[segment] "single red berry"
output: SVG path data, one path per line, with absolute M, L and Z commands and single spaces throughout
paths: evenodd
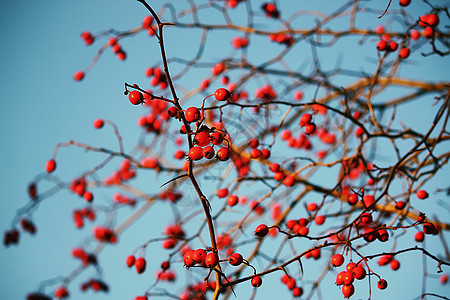
M 146 262 L 145 258 L 141 257 L 140 257 L 135 260 L 135 265 L 137 273 L 140 274 L 144 272 L 146 267 Z
M 404 207 L 405 209 L 406 203 L 403 201 L 397 201 L 395 205 L 395 208 L 399 210 L 402 210 Z
M 241 254 L 237 253 L 234 253 L 230 255 L 228 260 L 230 264 L 234 266 L 238 266 L 243 262 L 243 258 Z
M 269 230 L 269 228 L 264 224 L 262 224 L 258 226 L 257 227 L 254 234 L 259 237 L 264 237 L 268 234 Z
M 410 53 L 410 52 L 409 48 L 403 47 L 405 48 L 403 48 L 399 50 L 399 54 L 400 58 L 403 58 L 404 59 L 408 57 Z
M 138 105 L 142 103 L 143 103 L 143 94 L 139 91 L 135 91 L 137 90 L 130 92 L 128 96 L 130 102 L 134 105 Z
M 411 0 L 399 0 L 400 7 L 401 6 L 405 7 L 408 6 L 411 2 Z
M 318 225 L 322 225 L 325 221 L 325 216 L 321 215 L 317 215 L 314 219 L 315 223 Z
M 196 146 L 195 146 L 190 149 L 188 154 L 189 158 L 190 158 L 195 161 L 199 160 L 203 158 L 203 148 Z
M 213 252 L 208 254 L 207 254 L 204 261 L 205 265 L 209 268 L 213 268 L 218 264 L 219 260 L 219 258 L 217 254 Z
M 88 202 L 92 202 L 94 197 L 92 192 L 88 191 L 85 191 L 83 194 L 83 198 Z
M 62 286 L 61 286 L 57 288 L 56 287 L 54 294 L 55 298 L 60 299 L 61 299 L 65 298 L 69 296 L 69 293 L 66 287 Z
M 221 145 L 223 143 L 224 137 L 222 133 L 215 131 L 217 132 L 214 132 L 210 135 L 211 139 L 211 143 L 215 145 Z
M 310 123 L 305 125 L 305 131 L 304 129 L 305 134 L 311 135 L 312 134 L 316 131 L 316 125 L 314 123 Z
M 303 289 L 300 287 L 295 287 L 292 289 L 292 293 L 294 297 L 301 297 L 303 294 Z
M 398 260 L 394 259 L 390 261 L 390 266 L 393 271 L 394 269 L 394 271 L 399 269 L 400 268 L 400 264 Z
M 420 231 L 416 233 L 415 236 L 415 241 L 418 242 L 423 242 L 425 237 L 424 233 Z
M 283 183 L 284 185 L 290 187 L 291 185 L 292 187 L 295 182 L 295 176 L 293 175 L 289 175 L 284 178 Z M 282 172 L 278 172 L 274 174 L 280 173 L 284 175 Z
M 316 210 L 318 206 L 317 205 L 315 202 L 310 202 L 312 203 L 308 203 L 306 209 L 307 207 L 307 211 L 312 212 Z
M 170 263 L 169 261 L 165 261 L 161 263 L 161 269 L 164 270 L 168 270 L 170 267 Z
M 56 168 L 56 164 L 55 160 L 51 159 L 46 162 L 46 170 L 48 173 L 52 173 Z
M 76 71 L 73 76 L 74 80 L 76 81 L 80 81 L 84 78 L 85 74 L 83 71 Z
M 378 229 L 378 240 L 380 240 L 382 242 L 386 242 L 389 238 L 388 232 L 384 229 L 380 229 L 379 231 Z
M 421 190 L 417 191 L 416 195 L 418 198 L 423 200 L 424 199 L 425 199 L 429 197 L 429 194 L 424 190 Z
M 434 234 L 436 231 L 436 226 L 435 228 L 434 224 L 430 223 L 427 223 L 423 224 L 423 232 L 426 234 Z
M 190 108 L 186 109 L 185 114 L 186 121 L 190 123 L 198 121 L 200 118 L 200 112 L 198 108 L 194 107 L 188 107 Z
M 224 101 L 229 99 L 231 95 L 231 94 L 227 89 L 223 88 L 220 88 L 216 90 L 214 95 L 216 99 L 216 100 L 220 101 Z
M 228 148 L 224 147 L 223 147 L 219 149 L 216 154 L 217 158 L 222 161 L 226 161 L 230 158 L 231 154 L 230 150 Z
M 398 47 L 398 44 L 394 41 L 389 41 L 388 46 L 388 50 L 391 51 L 396 51 Z
M 193 260 L 193 255 L 195 252 L 195 250 L 188 250 L 183 256 L 183 260 L 186 267 L 191 267 L 195 265 L 196 263 L 194 259 Z
M 262 281 L 261 277 L 257 276 L 254 276 L 251 281 L 251 285 L 256 288 L 256 287 L 260 287 L 262 285 Z
M 380 40 L 377 44 L 377 50 L 380 51 L 385 51 L 387 49 L 388 45 L 386 41 L 384 40 Z
M 332 256 L 330 261 L 332 266 L 334 267 L 338 267 L 342 265 L 344 262 L 344 257 L 340 254 L 336 254 Z
M 197 133 L 194 138 L 194 142 L 199 146 L 202 147 L 207 146 L 210 142 L 211 138 L 208 132 L 201 131 Z
M 231 207 L 235 206 L 238 202 L 239 200 L 237 196 L 235 195 L 230 195 L 227 199 L 227 204 Z
M 126 263 L 128 267 L 129 267 L 133 266 L 135 262 L 135 258 L 134 255 L 129 255 L 126 259 Z
M 352 193 L 352 194 L 349 195 L 347 199 L 348 203 L 353 206 L 354 204 L 355 206 L 358 201 L 358 197 L 357 195 Z
M 225 198 L 228 194 L 228 189 L 224 188 L 220 189 L 219 189 L 217 193 L 218 197 L 221 198 Z
M 192 256 L 193 259 L 199 264 L 203 264 L 205 260 L 205 258 L 207 254 L 205 250 L 201 249 L 196 249 L 198 250 L 195 250 Z
M 363 203 L 365 207 L 369 207 L 373 204 L 375 200 L 374 201 L 374 196 L 372 195 L 365 195 L 363 198 Z
M 252 149 L 250 153 L 250 156 L 254 159 L 256 159 L 260 157 L 261 155 L 261 151 L 257 149 Z
M 358 266 L 358 265 L 351 269 L 351 271 L 355 279 L 361 280 L 365 278 L 366 276 L 366 271 L 362 266 Z
M 344 298 L 350 298 L 354 293 L 355 289 L 353 285 L 354 284 L 348 284 L 350 285 L 345 285 L 342 287 L 342 291 Z
M 185 154 L 183 150 L 176 150 L 174 154 L 174 156 L 176 159 L 180 159 L 184 158 Z
M 362 127 L 358 127 L 355 131 L 355 135 L 356 137 L 360 138 L 362 137 L 364 133 L 364 129 Z
M 167 109 L 167 113 L 170 117 L 174 117 L 176 116 L 178 111 L 177 108 L 172 106 L 173 107 L 169 107 L 168 111 Z
M 215 151 L 213 147 L 211 146 L 206 146 L 203 150 L 203 156 L 208 159 L 212 159 L 214 157 L 215 153 Z
M 101 128 L 104 126 L 104 121 L 101 119 L 96 119 L 93 123 L 94 128 L 100 129 Z
M 384 279 L 380 279 L 377 284 L 377 285 L 380 290 L 383 290 L 387 288 L 388 284 L 386 280 Z
M 419 31 L 414 29 L 414 30 L 411 31 L 410 35 L 412 40 L 416 41 L 420 36 L 420 35 Z

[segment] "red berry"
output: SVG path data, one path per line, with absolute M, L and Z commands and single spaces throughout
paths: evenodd
M 138 274 L 140 274 L 144 272 L 146 267 L 146 260 L 142 257 L 140 257 L 136 259 L 135 264 L 136 269 Z
M 92 202 L 94 197 L 92 193 L 92 192 L 87 191 L 83 193 L 83 197 L 86 201 L 91 202 Z
M 340 254 L 336 254 L 332 256 L 330 261 L 332 266 L 334 267 L 338 267 L 342 265 L 344 262 L 344 257 Z
M 254 276 L 251 281 L 251 285 L 256 288 L 256 287 L 260 287 L 262 285 L 262 281 L 261 277 L 257 276 Z
M 295 287 L 292 289 L 292 293 L 294 297 L 301 297 L 303 294 L 303 289 L 300 287 Z
M 312 134 L 316 131 L 316 125 L 314 123 L 310 123 L 305 125 L 305 131 L 304 129 L 305 134 L 311 135 Z
M 230 150 L 228 148 L 224 147 L 223 147 L 219 149 L 216 154 L 217 158 L 222 161 L 226 161 L 230 158 L 231 154 Z
M 227 89 L 223 88 L 220 88 L 216 90 L 214 95 L 216 99 L 216 100 L 220 101 L 224 101 L 229 99 L 231 95 L 231 94 Z
M 380 240 L 382 242 L 386 242 L 389 238 L 388 232 L 384 229 L 380 229 L 379 231 L 378 229 L 378 240 Z
M 243 261 L 243 258 L 241 254 L 237 253 L 234 253 L 230 255 L 228 260 L 231 265 L 236 266 L 240 265 Z
M 418 192 L 417 190 L 416 196 L 420 199 L 425 199 L 429 197 L 428 193 L 424 190 L 419 190 Z
M 374 196 L 372 195 L 365 195 L 363 198 L 363 203 L 365 207 L 369 207 L 373 204 L 375 200 L 374 201 Z
M 347 271 L 347 273 L 346 271 L 344 275 L 343 273 L 343 282 L 345 285 L 349 285 L 353 283 L 354 281 L 354 277 L 351 271 Z
M 177 108 L 172 106 L 173 107 L 171 107 L 167 110 L 167 114 L 171 117 L 175 117 L 176 116 L 178 111 Z
M 176 150 L 174 154 L 174 156 L 176 159 L 180 159 L 184 158 L 185 154 L 184 151 L 180 150 Z
M 388 44 L 388 50 L 391 51 L 396 51 L 398 47 L 398 44 L 394 41 L 390 41 Z
M 73 76 L 74 80 L 76 81 L 80 81 L 84 78 L 85 74 L 83 71 L 76 71 Z
M 219 258 L 217 254 L 213 252 L 208 254 L 207 254 L 204 261 L 205 265 L 209 268 L 213 268 L 218 264 L 219 260 Z
M 195 107 L 190 107 L 185 111 L 185 115 L 186 121 L 190 123 L 198 121 L 200 118 L 200 111 Z
M 214 148 L 212 146 L 208 146 L 203 149 L 203 156 L 208 159 L 212 159 L 214 157 L 215 153 Z
M 435 228 L 434 224 L 430 223 L 427 223 L 423 224 L 423 232 L 426 234 L 434 234 L 436 231 L 436 226 Z
M 387 288 L 388 284 L 386 280 L 384 279 L 380 279 L 377 284 L 377 285 L 380 290 L 383 290 Z
M 346 274 L 346 271 L 341 271 L 336 277 L 336 284 L 339 285 L 345 284 L 344 283 L 343 279 L 345 274 Z
M 304 113 L 306 114 L 303 114 L 300 120 L 299 125 L 302 127 L 310 123 L 311 123 L 312 117 L 312 115 L 308 113 Z
M 126 259 L 126 263 L 128 267 L 130 267 L 134 265 L 135 261 L 135 257 L 133 255 L 129 255 Z
M 294 98 L 294 100 L 298 101 L 302 100 L 303 96 L 303 92 L 299 90 L 297 91 L 295 91 L 293 96 Z
M 203 148 L 196 146 L 195 146 L 190 149 L 188 154 L 189 158 L 190 158 L 195 161 L 199 160 L 203 158 Z
M 425 235 L 424 234 L 424 233 L 420 231 L 416 233 L 415 236 L 415 241 L 418 242 L 423 242 L 424 240 Z
M 268 234 L 269 230 L 269 228 L 264 224 L 260 224 L 262 225 L 259 225 L 256 229 L 254 234 L 259 237 L 264 237 Z
M 48 173 L 52 173 L 56 168 L 56 164 L 55 160 L 51 159 L 46 162 L 46 170 Z
M 361 266 L 355 266 L 355 267 L 351 269 L 351 271 L 355 279 L 361 280 L 365 278 L 366 276 L 366 270 Z
M 342 291 L 343 295 L 345 298 L 349 298 L 353 295 L 355 290 L 353 284 L 348 284 L 350 285 L 345 285 L 342 287 Z
M 211 138 L 208 132 L 201 131 L 197 133 L 194 138 L 194 141 L 198 146 L 203 147 L 209 144 Z
M 206 255 L 207 255 L 205 250 L 201 249 L 196 249 L 198 250 L 195 250 L 192 256 L 193 259 L 199 264 L 203 264 L 205 260 Z
M 183 259 L 184 263 L 186 267 L 191 267 L 195 265 L 196 263 L 194 259 L 193 260 L 193 255 L 195 252 L 195 250 L 189 250 L 184 254 Z
M 238 202 L 239 199 L 238 198 L 236 195 L 230 195 L 227 200 L 227 204 L 231 207 L 235 206 Z
M 142 103 L 143 103 L 143 94 L 139 91 L 133 91 L 129 93 L 128 97 L 130 102 L 134 105 L 138 105 Z
M 101 119 L 96 119 L 93 123 L 94 128 L 97 128 L 98 129 L 103 127 L 104 125 L 104 121 Z
M 416 40 L 420 37 L 420 34 L 418 30 L 412 30 L 410 34 L 411 38 L 411 39 L 415 41 Z
M 357 195 L 352 193 L 352 194 L 349 195 L 347 199 L 348 203 L 353 206 L 354 205 L 358 202 L 358 197 Z
M 295 176 L 293 175 L 289 175 L 284 178 L 283 183 L 284 185 L 289 187 L 293 185 L 295 182 Z M 280 173 L 283 177 L 285 175 L 281 172 L 277 172 L 276 174 L 275 172 L 275 175 Z
M 399 269 L 400 268 L 400 264 L 398 260 L 393 259 L 393 260 L 390 261 L 390 265 L 392 270 L 394 270 L 394 271 Z
M 225 198 L 228 194 L 228 189 L 224 188 L 220 189 L 219 189 L 217 193 L 218 197 L 221 198 Z
M 411 2 L 411 0 L 399 0 L 399 2 L 400 6 L 404 6 L 404 7 L 408 6 Z
M 168 270 L 170 267 L 170 263 L 169 261 L 165 261 L 161 263 L 161 269 L 166 270 Z
M 377 50 L 381 51 L 385 51 L 387 49 L 387 45 L 388 46 L 386 41 L 384 40 L 380 40 L 377 44 Z
M 408 57 L 410 53 L 410 52 L 409 48 L 403 48 L 399 50 L 399 56 L 404 59 Z
M 403 201 L 397 201 L 395 205 L 395 208 L 399 210 L 402 210 L 404 207 L 405 209 L 406 203 Z
M 256 159 L 260 157 L 261 155 L 261 154 L 260 150 L 256 149 L 252 149 L 250 153 L 250 156 L 254 159 Z
M 211 141 L 212 144 L 217 145 L 221 145 L 223 142 L 224 138 L 222 134 L 222 133 L 215 131 L 217 132 L 214 132 L 210 135 Z

